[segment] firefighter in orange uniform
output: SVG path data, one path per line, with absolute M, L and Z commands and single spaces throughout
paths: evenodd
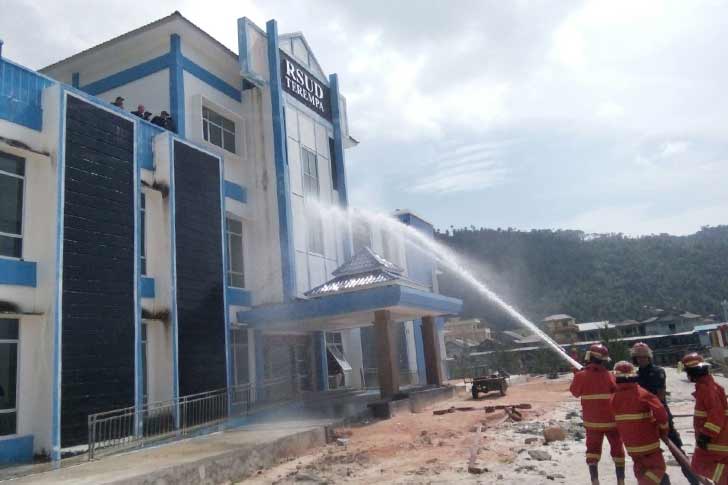
M 609 440 L 611 455 L 616 467 L 617 481 L 619 485 L 624 485 L 625 450 L 616 428 L 614 416 L 610 406 L 610 400 L 616 389 L 616 385 L 614 377 L 604 365 L 609 361 L 608 349 L 603 344 L 593 344 L 585 357 L 587 364 L 583 370 L 575 373 L 570 389 L 573 395 L 581 399 L 582 415 L 586 432 L 586 459 L 589 469 L 592 485 L 599 485 L 598 468 L 604 436 Z
M 613 410 L 618 431 L 634 464 L 633 469 L 639 485 L 668 485 L 670 481 L 666 471 L 666 465 L 660 447 L 660 435 L 666 436 L 669 429 L 667 412 L 658 398 L 638 385 L 638 375 L 633 364 L 622 360 L 616 364 L 614 369 L 617 385 L 617 390 L 610 402 Z
M 681 359 L 681 364 L 691 382 L 695 382 L 695 406 L 693 423 L 696 440 L 696 447 L 692 459 L 691 465 L 695 473 L 712 480 L 716 485 L 728 485 L 728 471 L 726 467 L 728 463 L 728 419 L 725 415 L 728 411 L 728 403 L 723 387 L 715 382 L 709 371 L 710 367 L 698 353 L 690 353 Z

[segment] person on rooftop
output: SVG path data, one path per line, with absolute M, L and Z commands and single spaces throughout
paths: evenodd
M 144 118 L 145 114 L 145 106 L 141 104 L 139 104 L 136 111 L 132 111 L 132 114 L 138 117 L 143 118 Z
M 112 104 L 115 106 L 119 108 L 124 108 L 124 104 L 125 98 L 124 98 L 121 96 L 117 96 L 115 100 Z

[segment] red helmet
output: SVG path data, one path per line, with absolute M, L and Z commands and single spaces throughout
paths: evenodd
M 648 357 L 651 359 L 653 358 L 653 354 L 652 350 L 646 343 L 642 342 L 638 342 L 631 348 L 630 353 L 632 357 Z
M 682 367 L 685 369 L 691 368 L 698 367 L 705 364 L 703 357 L 699 353 L 693 352 L 684 356 L 681 360 Z
M 629 362 L 625 361 L 621 361 L 616 363 L 614 367 L 614 373 L 616 377 L 636 377 L 636 370 L 633 364 Z
M 608 349 L 605 345 L 601 344 L 592 344 L 584 359 L 588 360 L 593 357 L 601 361 L 609 361 L 609 354 Z

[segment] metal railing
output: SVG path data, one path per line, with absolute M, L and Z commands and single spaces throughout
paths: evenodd
M 224 423 L 228 418 L 245 416 L 252 412 L 290 401 L 301 393 L 302 385 L 309 376 L 300 375 L 269 379 L 257 388 L 249 383 L 180 397 L 175 399 L 144 404 L 138 411 L 134 406 L 88 415 L 88 456 L 90 461 L 98 456 L 136 448 L 162 441 L 182 438 L 202 429 L 211 427 Z

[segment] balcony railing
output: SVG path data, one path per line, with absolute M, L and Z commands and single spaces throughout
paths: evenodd
M 288 376 L 265 381 L 258 389 L 249 384 L 238 385 L 229 389 L 225 388 L 181 397 L 177 399 L 145 404 L 139 411 L 133 406 L 105 412 L 88 415 L 88 454 L 89 460 L 105 455 L 164 441 L 179 439 L 204 429 L 221 425 L 230 418 L 245 416 L 253 412 L 293 400 L 301 394 L 301 380 L 304 376 Z

